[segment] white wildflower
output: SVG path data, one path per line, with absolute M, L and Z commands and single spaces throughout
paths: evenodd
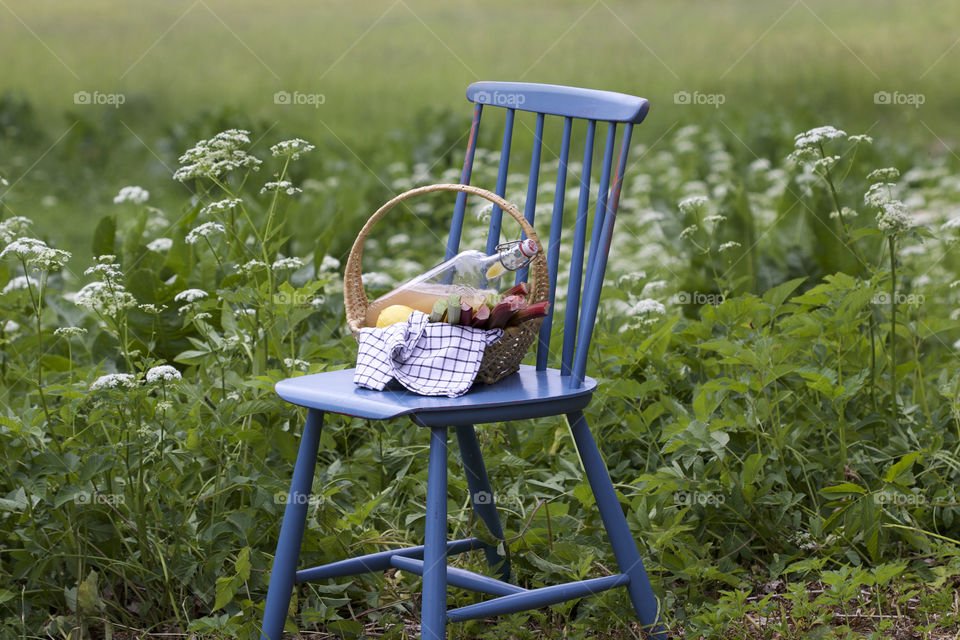
M 646 298 L 640 300 L 633 305 L 630 312 L 631 315 L 648 314 L 653 314 L 662 315 L 666 313 L 665 305 L 654 299 Z
M 146 190 L 138 186 L 126 186 L 119 191 L 118 195 L 114 197 L 113 202 L 117 204 L 125 202 L 131 202 L 135 204 L 141 204 L 145 202 L 149 199 L 149 192 Z
M 194 315 L 193 318 L 194 321 L 207 320 L 212 318 L 212 314 L 205 312 L 201 312 Z
M 182 182 L 194 178 L 216 178 L 227 172 L 240 168 L 258 169 L 262 162 L 239 148 L 250 144 L 249 131 L 231 129 L 220 133 L 208 140 L 201 140 L 179 158 L 181 166 L 173 175 L 174 179 Z
M 399 233 L 394 235 L 387 239 L 387 246 L 391 248 L 401 247 L 406 246 L 410 244 L 410 238 L 408 234 L 404 233 Z
M 120 280 L 123 275 L 120 264 L 112 262 L 117 258 L 113 255 L 104 255 L 96 258 L 98 263 L 84 270 L 84 275 L 97 275 L 103 280 L 109 282 L 115 282 Z
M 667 284 L 666 280 L 655 280 L 647 283 L 643 288 L 640 295 L 647 296 L 652 293 L 662 290 L 666 288 Z
M 8 181 L 1 176 L 0 177 L 0 186 L 8 186 Z
M 134 388 L 136 385 L 136 378 L 131 374 L 116 373 L 118 374 L 108 374 L 98 377 L 91 385 L 90 390 L 100 390 L 122 388 Z
M 814 170 L 823 173 L 828 172 L 841 158 L 838 154 L 817 159 L 814 163 Z
M 8 257 L 15 257 L 35 267 L 48 270 L 63 267 L 70 258 L 72 254 L 66 251 L 52 248 L 42 241 L 34 238 L 17 238 L 8 244 L 0 253 L 0 259 Z
M 908 229 L 912 226 L 912 222 L 906 208 L 902 202 L 896 200 L 892 200 L 884 203 L 876 218 L 879 230 L 889 235 L 894 235 Z
M 96 281 L 86 285 L 77 292 L 74 299 L 75 304 L 89 309 L 101 314 L 112 316 L 124 309 L 136 306 L 136 299 L 121 284 Z
M 39 287 L 39 282 L 35 279 L 29 276 L 17 276 L 10 280 L 4 287 L 0 293 L 5 294 L 15 291 L 22 290 Z
M 191 303 L 208 297 L 208 293 L 206 291 L 199 289 L 187 289 L 180 292 L 173 298 L 177 302 L 182 302 Z
M 894 199 L 892 195 L 895 185 L 892 183 L 875 183 L 869 187 L 864 197 L 864 203 L 869 206 L 876 208 L 880 208 L 886 203 Z
M 199 215 L 202 215 L 225 212 L 238 206 L 242 205 L 242 199 L 237 198 L 235 199 L 224 199 L 210 204 L 202 208 Z
M 770 160 L 766 158 L 759 158 L 750 163 L 748 168 L 752 172 L 757 173 L 770 170 L 772 166 Z
M 960 339 L 957 340 L 957 341 L 953 343 L 953 348 L 957 350 L 960 350 Z
M 299 369 L 303 371 L 307 371 L 309 369 L 310 363 L 307 361 L 301 359 L 285 358 L 283 362 L 285 366 L 289 369 Z
M 283 257 L 281 256 L 273 262 L 272 267 L 274 270 L 295 269 L 303 268 L 304 264 L 303 261 L 297 257 Z
M 208 237 L 217 234 L 225 233 L 225 228 L 222 224 L 215 222 L 206 222 L 191 230 L 187 235 L 185 239 L 187 243 L 192 245 L 200 242 L 202 238 Z
M 151 384 L 161 382 L 179 381 L 182 377 L 179 371 L 171 365 L 159 365 L 149 369 L 146 374 L 146 381 Z
M 301 154 L 313 150 L 315 146 L 300 138 L 294 138 L 294 139 L 282 141 L 272 146 L 270 150 L 274 157 L 289 156 L 291 160 L 298 160 Z
M 7 320 L 2 326 L 3 333 L 8 334 L 12 334 L 17 333 L 20 329 L 20 325 L 12 320 Z
M 796 135 L 795 138 L 795 148 L 800 149 L 811 148 L 820 145 L 823 141 L 847 136 L 846 132 L 835 128 L 831 126 L 821 126 Z
M 266 268 L 267 264 L 261 260 L 253 259 L 240 266 L 240 271 L 244 273 L 249 275 L 255 271 Z
M 863 134 L 857 134 L 848 136 L 848 140 L 855 143 L 861 143 L 872 144 L 874 139 L 871 136 Z
M 899 178 L 900 174 L 899 170 L 892 167 L 877 169 L 868 174 L 867 180 L 873 182 L 890 182 Z
M 334 257 L 329 255 L 325 255 L 321 262 L 320 269 L 321 272 L 328 272 L 332 271 L 334 272 L 339 270 L 341 264 L 340 260 Z
M 680 211 L 685 214 L 692 214 L 701 210 L 707 203 L 707 198 L 704 196 L 689 196 L 689 197 L 682 199 L 678 204 Z
M 695 234 L 698 229 L 698 225 L 691 225 L 681 231 L 680 236 L 681 240 L 687 238 Z
M 387 274 L 380 272 L 368 272 L 362 274 L 361 279 L 364 287 L 383 288 L 388 288 L 394 285 L 393 279 Z
M 842 207 L 840 213 L 835 210 L 830 213 L 830 218 L 839 218 L 841 213 L 844 219 L 854 218 L 858 216 L 858 212 L 848 207 Z
M 155 239 L 146 245 L 148 250 L 158 253 L 162 253 L 171 250 L 173 243 L 173 239 L 162 237 Z
M 738 248 L 742 246 L 739 242 L 734 241 L 730 241 L 722 244 L 719 246 L 719 250 L 721 253 L 727 251 L 731 249 Z
M 948 220 L 940 226 L 940 230 L 947 230 L 960 228 L 960 216 L 957 216 Z
M 292 182 L 285 180 L 278 181 L 271 181 L 266 183 L 259 193 L 263 194 L 272 191 L 282 191 L 289 195 L 293 195 L 302 192 L 302 189 L 293 186 Z
M 639 282 L 647 277 L 646 272 L 641 270 L 636 272 L 626 274 L 617 279 L 617 288 L 626 288 L 639 283 Z
M 719 223 L 727 220 L 726 216 L 720 215 L 712 215 L 706 217 L 703 219 L 704 223 Z
M 0 221 L 0 242 L 7 243 L 12 241 L 21 234 L 26 231 L 28 227 L 32 224 L 31 220 L 22 216 L 14 216 Z
M 54 331 L 54 335 L 58 337 L 69 338 L 77 337 L 87 333 L 87 329 L 80 327 L 70 326 L 68 327 L 64 327 L 58 328 Z
M 147 303 L 145 304 L 140 304 L 137 308 L 142 311 L 149 314 L 159 314 L 167 309 L 166 305 L 162 305 L 158 306 L 151 303 Z

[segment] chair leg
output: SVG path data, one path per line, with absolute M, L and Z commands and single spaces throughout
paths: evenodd
M 630 577 L 630 583 L 627 588 L 634 609 L 645 631 L 651 636 L 660 640 L 665 640 L 666 634 L 658 616 L 658 603 L 652 589 L 638 550 L 618 501 L 608 472 L 582 412 L 568 414 L 569 424 L 590 485 L 595 498 L 620 571 Z
M 447 590 L 446 580 L 447 558 L 446 542 L 447 526 L 447 427 L 431 427 L 426 505 L 426 518 L 421 623 L 421 640 L 444 640 L 446 636 L 446 610 Z
M 483 521 L 492 535 L 501 541 L 505 537 L 497 511 L 494 497 L 473 425 L 456 426 L 456 434 L 465 474 L 475 512 Z M 486 546 L 484 550 L 490 567 L 496 570 L 500 580 L 509 581 L 510 575 L 510 562 L 508 557 L 500 557 L 495 546 Z
M 308 413 L 300 444 L 284 514 L 269 583 L 265 607 L 261 640 L 280 640 L 287 618 L 297 567 L 316 463 L 316 459 L 324 416 L 323 412 L 311 409 Z

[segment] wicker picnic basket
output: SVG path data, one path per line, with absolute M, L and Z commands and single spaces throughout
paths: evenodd
M 365 241 L 376 222 L 388 211 L 400 202 L 422 194 L 441 191 L 462 192 L 479 196 L 497 205 L 515 219 L 528 237 L 536 242 L 539 250 L 531 263 L 529 271 L 530 286 L 529 303 L 547 301 L 549 289 L 549 278 L 546 257 L 536 232 L 515 206 L 493 192 L 469 185 L 457 184 L 434 184 L 413 189 L 398 195 L 381 206 L 368 220 L 359 233 L 352 247 L 346 265 L 344 276 L 344 301 L 348 325 L 355 336 L 365 325 L 369 302 L 362 283 L 361 261 Z M 543 319 L 534 319 L 506 328 L 502 339 L 486 348 L 476 379 L 479 383 L 492 384 L 517 371 L 522 360 L 537 336 Z

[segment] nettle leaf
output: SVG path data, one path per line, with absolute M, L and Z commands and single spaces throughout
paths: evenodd
M 866 489 L 856 484 L 848 482 L 824 487 L 820 490 L 820 494 L 829 498 L 834 498 L 855 495 L 862 495 L 867 493 Z

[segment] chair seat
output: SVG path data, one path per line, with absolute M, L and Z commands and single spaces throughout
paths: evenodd
M 569 388 L 570 376 L 562 376 L 557 369 L 536 370 L 534 366 L 522 365 L 519 371 L 492 385 L 476 385 L 464 395 L 456 398 L 422 396 L 403 389 L 389 387 L 382 391 L 364 390 L 353 383 L 354 369 L 345 369 L 286 379 L 277 383 L 274 388 L 280 397 L 293 404 L 322 411 L 370 419 L 385 419 L 408 415 L 420 426 L 452 426 L 523 419 L 562 414 L 578 411 L 587 405 L 597 384 L 594 379 L 587 377 L 580 387 Z

